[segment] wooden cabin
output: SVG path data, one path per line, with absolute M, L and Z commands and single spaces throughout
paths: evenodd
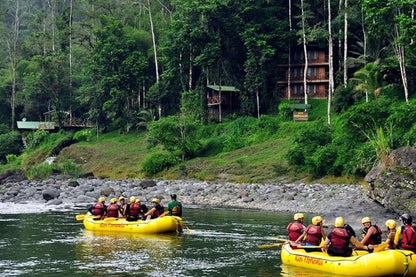
M 209 117 L 213 119 L 218 119 L 219 122 L 222 122 L 223 117 L 239 110 L 240 106 L 239 90 L 232 86 L 208 85 L 207 88 L 207 93 L 208 113 Z

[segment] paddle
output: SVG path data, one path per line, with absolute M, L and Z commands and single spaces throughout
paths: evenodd
M 258 248 L 262 249 L 271 248 L 280 247 L 285 243 L 276 243 L 276 244 L 260 245 L 258 245 Z
M 190 229 L 189 229 L 188 225 L 184 222 L 183 221 L 183 226 L 185 226 L 186 230 L 187 228 L 188 233 L 192 233 L 194 231 Z
M 80 221 L 83 220 L 84 220 L 85 216 L 85 214 L 77 214 L 76 216 L 76 220 Z
M 374 253 L 376 252 L 380 252 L 385 250 L 389 245 L 387 242 L 382 242 L 382 243 L 375 247 L 373 251 Z
M 284 242 L 290 242 L 290 240 L 281 238 L 274 237 L 276 238 L 271 238 L 271 239 Z
M 76 216 L 76 220 L 80 221 L 84 220 L 86 215 L 84 214 L 77 214 Z M 92 216 L 92 218 L 100 218 L 100 216 Z

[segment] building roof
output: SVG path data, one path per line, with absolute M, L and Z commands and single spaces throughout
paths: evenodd
M 221 91 L 219 90 L 224 91 L 235 92 L 239 92 L 240 90 L 233 86 L 227 86 L 211 85 L 207 85 L 207 87 L 211 89 L 217 91 Z
M 17 125 L 18 129 L 54 129 L 55 127 L 55 123 L 46 121 L 47 122 L 29 121 L 17 121 Z

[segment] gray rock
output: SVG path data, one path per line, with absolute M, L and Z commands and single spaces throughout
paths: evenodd
M 42 191 L 43 200 L 44 198 L 47 201 L 54 199 L 59 197 L 60 193 L 60 191 L 55 189 L 46 189 Z

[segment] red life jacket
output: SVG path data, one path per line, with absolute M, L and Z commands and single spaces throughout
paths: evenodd
M 310 224 L 305 231 L 307 235 L 306 242 L 306 243 L 314 245 L 319 245 L 321 241 L 322 237 L 322 233 L 321 228 L 322 227 L 311 224 Z
M 369 239 L 366 244 L 367 245 L 372 244 L 372 245 L 376 244 L 380 244 L 382 240 L 381 234 L 382 236 L 382 230 L 376 225 L 372 225 L 368 228 L 363 228 L 362 232 L 364 236 L 366 235 L 368 231 L 372 226 L 376 228 L 377 231 L 376 234 L 371 235 Z
M 93 207 L 92 212 L 95 215 L 103 215 L 104 213 L 105 206 L 104 203 L 100 202 L 96 202 L 98 203 L 95 203 Z
M 110 204 L 107 208 L 107 217 L 118 217 L 119 206 L 116 204 Z
M 289 224 L 286 229 L 287 229 L 289 233 L 288 236 L 290 241 L 296 241 L 302 233 L 304 228 L 303 224 L 297 221 L 289 223 Z
M 131 203 L 130 206 L 130 211 L 129 215 L 133 217 L 138 217 L 139 215 L 141 206 L 140 203 Z
M 401 231 L 402 239 L 401 244 L 401 248 L 404 249 L 415 251 L 416 249 L 416 227 L 410 224 L 406 224 L 408 225 L 402 226 Z
M 349 242 L 351 237 L 350 235 L 345 228 L 343 228 L 335 227 L 328 236 L 330 240 L 331 244 L 330 247 L 336 250 L 343 251 L 349 247 Z

